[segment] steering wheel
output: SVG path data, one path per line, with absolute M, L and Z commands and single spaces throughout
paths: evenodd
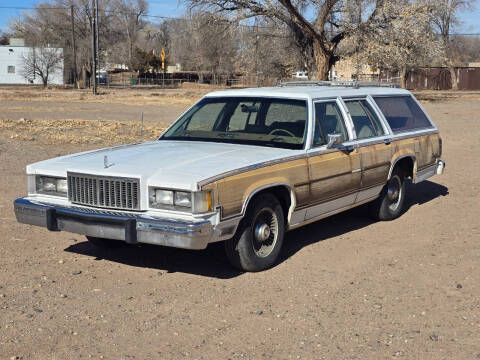
M 284 133 L 285 133 L 289 136 L 291 137 L 295 137 L 297 136 L 288 130 L 284 129 L 274 129 L 267 135 L 274 135 L 274 134 L 279 132 Z

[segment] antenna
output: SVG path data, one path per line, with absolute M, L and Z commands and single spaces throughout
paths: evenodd
M 143 136 L 144 120 L 144 114 L 142 110 L 141 115 L 141 122 L 140 137 L 140 141 L 143 142 Z

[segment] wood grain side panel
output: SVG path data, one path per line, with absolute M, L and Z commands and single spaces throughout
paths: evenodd
M 362 169 L 362 181 L 361 188 L 367 188 L 382 183 L 386 183 L 391 164 L 392 152 L 392 144 L 388 145 L 384 143 L 371 145 L 360 147 L 359 151 L 361 155 Z
M 311 197 L 309 203 L 313 204 L 344 194 L 351 193 L 359 189 L 361 173 L 360 171 L 351 172 L 354 170 L 360 170 L 360 155 L 355 151 L 348 153 L 339 151 L 309 157 L 310 185 Z
M 241 213 L 243 205 L 251 193 L 260 188 L 268 186 L 272 184 L 288 184 L 295 193 L 295 197 L 298 205 L 303 205 L 307 200 L 309 196 L 308 185 L 308 168 L 306 159 L 299 159 L 291 161 L 264 167 L 248 171 L 219 180 L 216 183 L 217 198 L 218 204 L 222 206 L 222 213 L 223 217 L 233 216 Z
M 410 138 L 398 140 L 392 142 L 393 148 L 392 163 L 394 163 L 396 159 L 405 155 L 414 155 L 416 160 L 417 170 L 433 164 L 440 155 L 440 138 L 439 134 L 428 134 L 430 135 L 418 136 Z

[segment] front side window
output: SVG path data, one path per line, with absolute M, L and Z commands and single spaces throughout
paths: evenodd
M 354 100 L 348 101 L 348 99 L 345 103 L 348 109 L 357 135 L 357 139 L 364 139 L 372 137 L 384 135 L 384 131 L 380 122 L 380 121 L 371 107 L 366 100 Z
M 420 107 L 411 96 L 398 96 L 396 97 L 374 97 L 375 101 L 384 115 L 393 132 L 396 133 L 425 128 L 431 128 L 432 125 Z
M 307 102 L 303 100 L 242 97 L 213 97 L 204 99 L 195 105 L 185 114 L 162 136 L 162 140 L 181 140 L 237 143 L 296 149 L 303 149 L 307 119 Z
M 326 145 L 328 142 L 328 134 L 342 134 L 346 142 L 348 139 L 348 134 L 339 108 L 336 102 L 320 102 L 315 104 L 315 127 L 313 145 L 316 146 Z

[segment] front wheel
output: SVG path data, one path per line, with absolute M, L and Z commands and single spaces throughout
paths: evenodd
M 403 210 L 403 206 L 405 198 L 405 188 L 404 173 L 401 168 L 397 167 L 393 170 L 391 177 L 381 192 L 380 197 L 371 204 L 371 212 L 373 217 L 379 220 L 392 220 L 399 217 Z
M 246 215 L 240 224 L 235 235 L 232 239 L 225 241 L 225 250 L 228 258 L 232 265 L 239 269 L 244 271 L 255 272 L 264 270 L 273 266 L 279 255 L 282 247 L 285 229 L 285 221 L 282 208 L 276 197 L 270 194 L 263 194 L 254 199 L 250 205 Z

